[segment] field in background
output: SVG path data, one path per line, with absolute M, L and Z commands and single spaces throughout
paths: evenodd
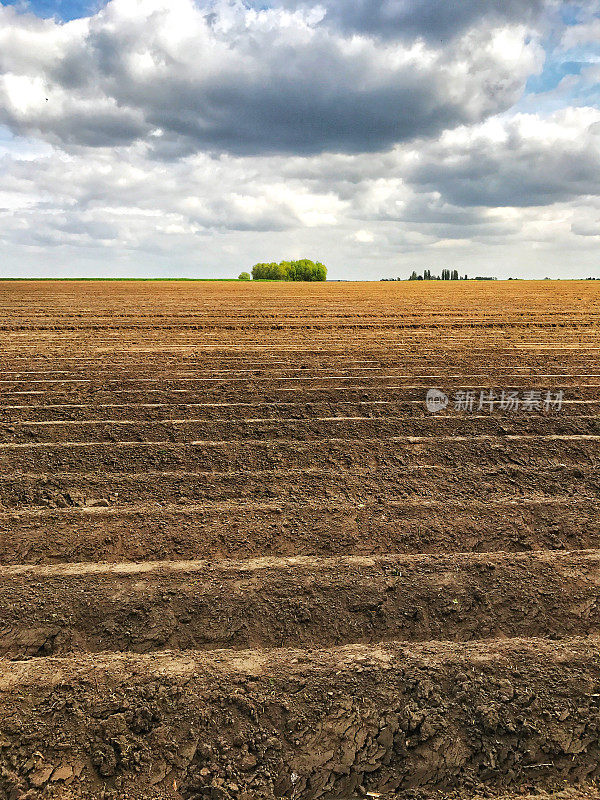
M 590 782 L 600 775 L 600 369 L 600 285 L 595 282 L 206 283 L 180 282 L 18 282 L 0 282 L 0 565 L 0 790 L 8 797 L 213 799 L 403 797 L 416 789 L 472 798 L 483 787 L 506 792 Z M 521 410 L 426 411 L 425 395 L 432 386 L 449 393 L 495 389 L 564 393 L 561 410 Z

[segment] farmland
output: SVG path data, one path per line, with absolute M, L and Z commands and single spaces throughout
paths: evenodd
M 0 389 L 0 790 L 7 798 L 222 800 L 443 796 L 460 798 L 563 789 L 562 798 L 598 797 L 590 786 L 600 774 L 600 285 L 595 282 L 207 283 L 0 281 Z M 448 408 L 434 415 L 425 408 L 425 395 L 433 386 L 449 394 L 501 390 L 563 394 L 561 408 Z

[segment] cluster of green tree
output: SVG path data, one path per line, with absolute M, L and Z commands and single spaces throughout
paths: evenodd
M 256 280 L 306 281 L 326 281 L 327 269 L 322 263 L 304 259 L 295 261 L 283 261 L 279 263 L 257 263 L 252 269 L 252 277 Z
M 426 269 L 422 276 L 417 274 L 414 270 L 408 280 L 468 280 L 467 274 L 463 277 L 459 275 L 458 270 L 443 269 L 441 275 L 441 276 L 432 275 L 431 270 Z

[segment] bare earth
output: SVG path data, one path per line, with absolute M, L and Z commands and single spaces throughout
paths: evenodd
M 600 777 L 600 286 L 594 282 L 320 284 L 0 282 L 2 346 L 0 416 L 0 797 L 105 800 L 234 800 L 390 798 L 547 798 L 600 800 L 594 781 Z M 427 412 L 423 399 L 431 386 L 452 395 L 460 389 L 564 392 L 562 410 L 460 411 Z

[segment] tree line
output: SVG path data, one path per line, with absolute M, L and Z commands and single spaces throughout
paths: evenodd
M 252 279 L 257 280 L 300 281 L 326 281 L 327 269 L 321 262 L 314 262 L 308 259 L 301 259 L 296 261 L 283 261 L 279 263 L 274 262 L 268 263 L 257 263 L 252 268 Z M 247 280 L 251 277 L 246 273 L 242 273 L 239 278 L 243 280 Z
M 413 271 L 407 280 L 411 281 L 434 280 L 464 280 L 487 281 L 497 280 L 497 277 L 483 276 L 476 276 L 471 278 L 466 274 L 463 276 L 459 274 L 458 270 L 454 269 L 453 270 L 447 269 L 442 270 L 441 275 L 435 275 L 431 273 L 431 270 L 425 269 L 422 276 L 415 271 Z M 398 277 L 396 278 L 382 278 L 381 281 L 401 281 L 406 279 Z
M 467 280 L 468 278 L 466 274 L 463 279 L 459 274 L 458 270 L 443 269 L 440 276 L 432 275 L 431 270 L 425 269 L 422 277 L 414 270 L 408 280 Z

